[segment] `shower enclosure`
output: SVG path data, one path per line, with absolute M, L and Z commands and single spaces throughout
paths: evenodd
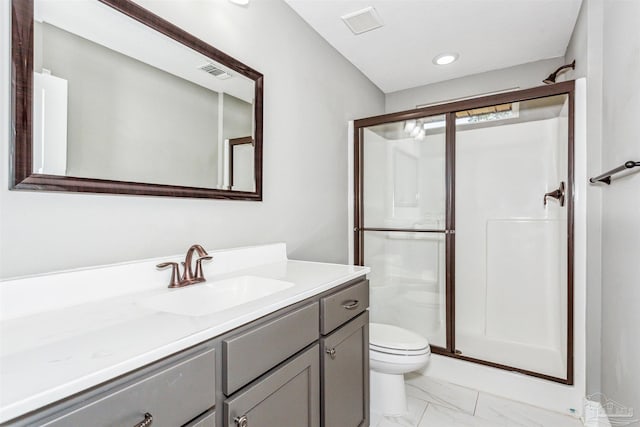
M 428 339 L 434 353 L 519 372 L 567 384 L 573 383 L 573 114 L 574 82 L 565 83 L 449 103 L 355 121 L 354 258 L 357 264 L 371 266 L 371 321 L 396 325 L 419 333 Z

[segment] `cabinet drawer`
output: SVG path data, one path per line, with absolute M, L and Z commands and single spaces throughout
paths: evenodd
M 249 427 L 319 427 L 319 346 L 316 344 L 311 347 L 255 383 L 225 401 L 224 406 L 224 418 L 223 427 L 235 427 L 240 424 L 236 419 L 244 418 Z
M 212 410 L 213 411 L 209 411 L 183 427 L 216 427 L 215 418 L 216 412 Z
M 223 393 L 228 396 L 318 339 L 318 327 L 319 317 L 318 304 L 314 303 L 296 310 L 272 321 L 235 336 L 223 340 L 222 344 L 223 360 Z
M 352 318 L 365 311 L 369 304 L 369 281 L 365 279 L 352 285 L 345 289 L 325 297 L 321 299 L 321 332 L 324 336 Z
M 144 420 L 146 412 L 152 415 L 154 427 L 174 427 L 183 425 L 209 409 L 215 404 L 215 349 L 209 349 L 208 351 L 194 355 L 151 373 L 141 379 L 135 380 L 114 391 L 107 389 L 86 404 L 70 408 L 64 415 L 56 417 L 51 421 L 38 425 L 55 427 L 102 426 L 133 426 Z

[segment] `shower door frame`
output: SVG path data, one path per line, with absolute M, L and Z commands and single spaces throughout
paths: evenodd
M 364 235 L 366 231 L 441 233 L 445 235 L 446 280 L 445 289 L 446 347 L 431 346 L 432 353 L 509 371 L 513 371 L 555 382 L 570 385 L 574 384 L 574 143 L 575 81 L 571 80 L 554 84 L 467 99 L 366 118 L 354 120 L 354 245 L 354 264 L 364 266 Z M 565 193 L 567 212 L 567 366 L 566 379 L 533 371 L 466 356 L 456 349 L 455 339 L 455 196 L 456 112 L 502 104 L 548 97 L 558 95 L 568 95 L 568 147 L 567 186 Z M 421 118 L 436 115 L 446 115 L 445 183 L 446 199 L 445 230 L 438 230 L 368 227 L 364 227 L 363 194 L 363 129 L 372 126 L 401 121 Z

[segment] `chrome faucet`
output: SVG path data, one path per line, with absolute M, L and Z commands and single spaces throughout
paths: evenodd
M 205 282 L 206 280 L 203 273 L 202 266 L 202 261 L 211 260 L 212 258 L 200 244 L 193 244 L 188 250 L 184 262 L 181 263 L 183 267 L 183 272 L 180 276 L 180 269 L 177 262 L 167 262 L 159 264 L 156 267 L 160 269 L 172 267 L 172 272 L 170 280 L 169 288 L 175 288 L 182 287 L 197 283 Z M 198 252 L 198 257 L 196 261 L 195 275 L 192 266 L 194 252 Z

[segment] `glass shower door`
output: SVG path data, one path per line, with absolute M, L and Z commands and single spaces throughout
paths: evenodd
M 358 228 L 358 245 L 357 262 L 370 267 L 371 321 L 399 326 L 414 331 L 427 338 L 432 346 L 445 348 L 447 344 L 446 259 L 446 115 L 435 115 L 365 127 L 360 130 L 359 149 L 361 176 L 359 181 L 362 198 Z
M 416 332 L 429 339 L 433 353 L 573 385 L 573 174 L 574 82 L 563 83 L 418 108 L 420 109 L 355 120 L 354 257 L 356 264 L 370 266 L 371 321 L 396 325 Z
M 456 243 L 455 294 L 455 348 L 462 356 L 560 379 L 567 378 L 569 317 L 568 308 L 568 209 L 572 206 L 569 199 L 569 123 L 568 118 L 569 96 L 559 95 L 456 112 L 455 158 Z

